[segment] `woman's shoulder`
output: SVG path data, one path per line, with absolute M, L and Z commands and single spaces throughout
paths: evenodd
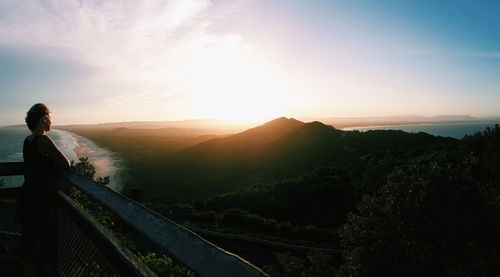
M 46 135 L 38 134 L 34 139 L 37 143 L 39 147 L 46 148 L 44 147 L 49 147 L 54 143 L 50 137 Z
M 31 134 L 27 136 L 26 135 L 25 141 L 31 142 L 35 140 L 44 142 L 51 141 L 50 137 L 44 134 Z
M 54 142 L 49 136 L 45 135 L 37 135 L 36 142 L 37 145 L 39 150 L 42 155 L 48 155 L 49 152 L 53 152 L 56 147 Z
M 25 137 L 25 141 L 30 142 L 33 140 L 34 136 L 34 134 L 31 134 Z
M 26 136 L 25 141 L 25 143 L 32 143 L 36 140 L 38 135 L 34 134 L 29 134 L 31 135 Z
M 24 142 L 25 146 L 27 144 L 35 144 L 41 153 L 46 153 L 47 151 L 54 143 L 51 138 L 44 134 L 31 134 L 26 137 Z

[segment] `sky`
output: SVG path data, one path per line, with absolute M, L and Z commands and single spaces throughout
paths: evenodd
M 423 115 L 464 114 L 475 116 L 500 116 L 500 1 L 420 0 L 337 1 L 303 0 L 151 0 L 147 1 L 125 0 L 0 0 L 0 125 L 23 123 L 26 112 L 34 103 L 42 102 L 50 107 L 54 124 L 89 123 L 127 121 L 217 118 L 247 121 L 269 119 L 280 116 L 297 117 L 360 117 L 417 114 Z

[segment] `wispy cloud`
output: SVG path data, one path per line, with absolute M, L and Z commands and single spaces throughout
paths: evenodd
M 51 49 L 54 55 L 73 60 L 95 69 L 96 73 L 87 81 L 97 89 L 108 89 L 102 96 L 108 96 L 108 103 L 127 106 L 131 102 L 148 104 L 190 89 L 185 85 L 199 78 L 199 72 L 192 68 L 204 61 L 212 61 L 222 55 L 237 57 L 251 53 L 251 47 L 239 34 L 213 33 L 210 19 L 212 15 L 207 12 L 214 5 L 208 0 L 176 0 L 164 1 L 160 0 L 142 1 L 129 0 L 89 1 L 57 0 L 13 0 L 0 2 L 0 11 L 4 11 L 0 17 L 0 44 L 36 46 Z

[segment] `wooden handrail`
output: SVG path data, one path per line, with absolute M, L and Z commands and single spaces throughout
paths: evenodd
M 23 175 L 24 171 L 24 163 L 22 162 L 2 162 L 4 163 L 0 163 L 0 176 L 8 176 Z
M 92 180 L 72 171 L 66 171 L 62 173 L 64 178 L 99 202 L 104 204 L 129 225 L 133 227 L 143 234 L 148 239 L 167 251 L 171 255 L 179 261 L 185 264 L 200 276 L 208 276 L 212 277 L 227 276 L 236 276 L 240 277 L 253 276 L 268 276 L 263 271 L 240 257 L 226 251 L 207 241 L 191 231 L 123 196 L 108 188 L 97 183 Z
M 71 217 L 73 221 L 77 222 L 79 227 L 82 228 L 87 236 L 91 237 L 94 242 L 106 255 L 108 261 L 114 265 L 114 269 L 116 269 L 121 276 L 128 276 L 132 277 L 141 276 L 151 276 L 153 277 L 158 276 L 153 272 L 131 252 L 121 244 L 113 234 L 105 228 L 86 211 L 65 194 L 59 191 L 58 196 L 59 207 L 63 208 L 67 215 Z
M 98 183 L 71 170 L 62 172 L 63 179 L 67 181 L 113 211 L 116 215 L 129 225 L 133 227 L 149 240 L 164 250 L 177 260 L 183 263 L 200 276 L 204 277 L 233 276 L 243 277 L 264 276 L 269 276 L 258 268 L 240 257 L 224 250 L 209 242 L 190 230 L 158 214 Z M 23 167 L 22 163 L 0 163 L 0 175 L 21 175 Z

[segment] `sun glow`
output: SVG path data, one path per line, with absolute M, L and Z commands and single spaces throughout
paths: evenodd
M 195 71 L 197 72 L 196 89 L 200 91 L 193 107 L 194 112 L 201 118 L 214 118 L 249 122 L 265 120 L 282 115 L 288 100 L 286 90 L 275 77 L 260 64 L 247 58 L 239 58 L 233 59 L 222 59 L 214 60 L 197 65 Z

